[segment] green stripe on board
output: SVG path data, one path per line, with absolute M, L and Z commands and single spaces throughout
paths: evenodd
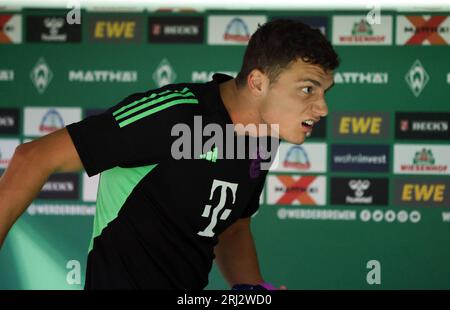
M 164 104 L 154 108 L 141 113 L 125 120 L 119 123 L 119 127 L 121 127 L 121 128 L 130 124 L 145 117 L 158 112 L 169 107 L 180 104 L 198 104 L 198 100 L 196 99 L 178 99 L 180 100 L 175 100 Z

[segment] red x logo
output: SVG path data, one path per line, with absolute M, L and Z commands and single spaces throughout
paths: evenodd
M 427 39 L 431 44 L 438 45 L 448 45 L 447 41 L 436 31 L 419 31 L 411 37 L 406 43 L 408 45 L 419 45 Z M 439 27 L 448 16 L 433 16 L 427 20 L 420 16 L 405 16 L 416 28 L 416 30 L 423 29 L 435 29 Z
M 315 176 L 304 176 L 295 181 L 292 176 L 285 175 L 283 176 L 276 176 L 283 184 L 286 188 L 286 193 L 278 200 L 276 204 L 292 204 L 293 201 L 298 200 L 301 204 L 314 205 L 317 203 L 313 199 L 308 193 L 308 188 L 310 185 L 316 178 Z

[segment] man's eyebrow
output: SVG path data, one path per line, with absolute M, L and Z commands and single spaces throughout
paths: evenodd
M 319 81 L 312 79 L 299 79 L 298 82 L 310 82 L 316 86 L 319 87 L 323 86 L 322 85 Z

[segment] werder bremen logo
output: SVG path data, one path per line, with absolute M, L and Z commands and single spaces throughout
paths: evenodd
M 413 160 L 413 164 L 416 165 L 433 165 L 435 164 L 435 160 L 432 152 L 431 149 L 425 149 L 425 148 L 420 151 L 416 152 Z
M 429 80 L 429 76 L 428 73 L 427 73 L 419 60 L 416 60 L 410 69 L 406 74 L 405 79 L 410 88 L 415 96 L 418 97 L 425 87 Z
M 39 94 L 43 94 L 50 83 L 53 77 L 53 74 L 51 70 L 47 64 L 44 58 L 41 57 L 35 65 L 32 70 L 30 74 L 30 77 Z
M 166 85 L 170 84 L 174 82 L 176 78 L 176 74 L 172 67 L 166 58 L 164 58 L 160 63 L 153 74 L 153 79 L 158 86 L 158 87 L 162 87 Z
M 352 29 L 352 35 L 373 35 L 373 30 L 371 25 L 364 19 L 362 19 L 359 23 L 355 23 Z

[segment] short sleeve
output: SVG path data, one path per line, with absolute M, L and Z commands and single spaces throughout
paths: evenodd
M 172 137 L 171 131 L 174 124 L 183 122 L 189 114 L 190 107 L 199 103 L 194 93 L 186 85 L 178 84 L 167 88 L 163 88 L 143 93 L 134 94 L 126 98 L 115 106 L 100 114 L 89 117 L 79 122 L 68 125 L 67 129 L 77 150 L 87 174 L 91 176 L 117 166 L 127 167 L 140 166 L 158 163 L 169 158 L 172 142 L 177 137 Z

